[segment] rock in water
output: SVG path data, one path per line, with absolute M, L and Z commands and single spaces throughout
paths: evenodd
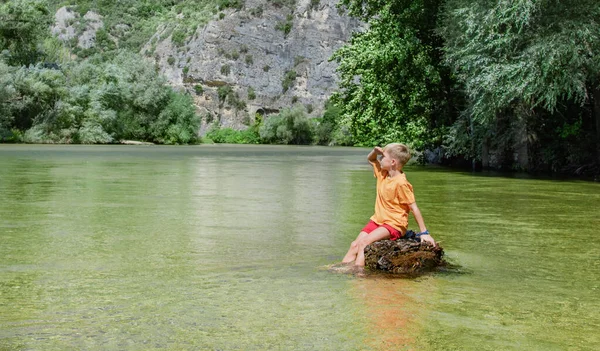
M 379 241 L 371 244 L 365 248 L 365 265 L 372 270 L 379 270 L 392 273 L 401 274 L 409 274 L 420 273 L 432 270 L 439 266 L 444 266 L 443 255 L 443 249 L 438 245 L 434 246 L 428 243 L 423 243 L 413 240 L 399 239 L 395 241 L 387 240 Z

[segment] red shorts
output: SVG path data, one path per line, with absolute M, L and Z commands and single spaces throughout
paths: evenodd
M 402 233 L 396 229 L 386 224 L 384 224 L 380 225 L 371 220 L 362 230 L 362 231 L 367 233 L 368 234 L 379 227 L 383 227 L 387 229 L 389 231 L 390 235 L 390 240 L 396 240 L 402 236 Z

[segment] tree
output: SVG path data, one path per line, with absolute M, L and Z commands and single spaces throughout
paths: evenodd
M 542 126 L 536 119 L 542 119 L 559 126 L 564 125 L 553 138 L 572 134 L 587 135 L 583 129 L 566 133 L 565 129 L 572 129 L 576 122 L 568 119 L 575 113 L 582 123 L 596 129 L 595 141 L 600 162 L 600 105 L 596 103 L 600 98 L 600 21 L 600 3 L 594 0 L 540 1 L 529 0 L 507 1 L 495 1 L 447 0 L 443 10 L 444 15 L 440 33 L 444 36 L 447 63 L 452 67 L 458 78 L 464 85 L 469 104 L 466 116 L 471 119 L 472 135 L 477 134 L 476 125 L 482 131 L 494 131 L 499 119 L 508 119 L 510 124 L 522 124 L 528 131 L 530 140 L 538 137 L 533 125 Z M 585 109 L 593 111 L 590 115 Z M 571 105 L 579 106 L 578 110 Z
M 13 85 L 13 73 L 11 67 L 7 65 L 0 59 L 0 140 L 4 139 L 4 135 L 7 135 L 13 121 L 13 117 L 10 111 L 10 105 L 15 97 L 16 95 L 16 90 Z
M 371 0 L 367 1 L 343 0 L 339 3 L 353 15 L 368 23 L 367 29 L 354 35 L 349 43 L 337 51 L 332 58 L 339 63 L 338 71 L 341 78 L 340 86 L 341 91 L 333 97 L 342 109 L 342 118 L 349 122 L 353 136 L 357 144 L 370 146 L 395 141 L 404 141 L 420 149 L 437 141 L 442 127 L 454 119 L 452 111 L 448 109 L 449 93 L 452 89 L 452 80 L 448 71 L 441 64 L 441 40 L 435 32 L 440 1 L 419 0 L 415 1 L 402 0 L 390 1 Z
M 39 47 L 43 40 L 49 33 L 49 29 L 53 19 L 44 1 L 38 0 L 13 0 L 9 1 L 0 1 L 0 52 L 7 56 L 7 63 L 10 65 L 28 65 L 36 62 L 44 55 Z

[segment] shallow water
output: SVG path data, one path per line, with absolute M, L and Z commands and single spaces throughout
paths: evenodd
M 352 148 L 205 145 L 184 147 L 0 145 L 0 350 L 124 349 L 129 350 L 525 350 L 600 350 L 600 210 L 600 184 L 572 181 L 554 181 L 474 175 L 432 168 L 409 167 L 406 172 L 416 191 L 417 201 L 430 231 L 445 249 L 449 260 L 459 268 L 414 279 L 390 279 L 375 274 L 362 278 L 329 272 L 326 267 L 339 261 L 373 210 L 374 180 L 365 159 L 368 150 Z

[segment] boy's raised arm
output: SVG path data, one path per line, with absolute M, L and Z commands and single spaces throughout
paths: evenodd
M 383 150 L 382 148 L 377 146 L 378 147 L 374 147 L 372 151 L 368 154 L 368 161 L 372 163 L 376 161 L 377 161 L 377 159 L 378 155 L 382 155 L 383 154 Z
M 416 202 L 413 203 L 409 205 L 409 206 L 417 223 L 419 227 L 420 233 L 426 232 L 428 233 L 426 226 L 425 226 L 423 218 L 419 209 L 416 203 Z M 422 241 L 426 241 L 430 243 L 435 246 L 436 244 L 435 240 L 433 239 L 431 235 L 427 234 L 421 234 L 420 237 Z

